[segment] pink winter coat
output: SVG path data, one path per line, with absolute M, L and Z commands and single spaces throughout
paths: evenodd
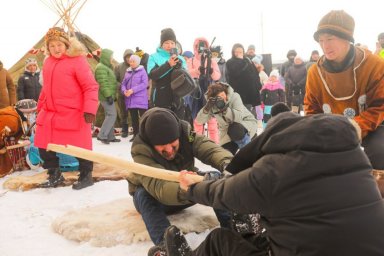
M 98 103 L 98 85 L 84 56 L 70 57 L 65 55 L 58 59 L 51 56 L 45 61 L 43 69 L 43 87 L 38 102 L 38 114 L 36 122 L 35 146 L 39 148 L 46 148 L 48 143 L 52 143 L 64 145 L 68 144 L 88 149 L 92 149 L 91 124 L 85 122 L 84 113 L 96 114 Z

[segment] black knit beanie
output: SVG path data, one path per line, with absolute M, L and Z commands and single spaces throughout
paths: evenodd
M 174 41 L 176 44 L 176 36 L 174 32 L 171 28 L 166 28 L 161 31 L 160 47 L 161 46 L 162 46 L 165 41 L 170 40 Z
M 179 124 L 175 116 L 170 113 L 166 111 L 155 111 L 149 115 L 145 123 L 145 133 L 149 141 L 153 145 L 165 145 L 170 143 L 174 141 L 179 138 L 180 134 L 179 130 L 180 128 Z
M 290 109 L 286 104 L 282 102 L 277 102 L 279 103 L 276 103 L 272 106 L 271 111 L 271 116 L 273 117 L 280 113 L 285 112 L 291 111 L 290 110 Z

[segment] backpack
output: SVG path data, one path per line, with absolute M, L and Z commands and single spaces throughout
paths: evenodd
M 179 97 L 181 98 L 185 96 L 190 94 L 198 88 L 198 84 L 195 81 L 190 75 L 187 71 L 181 68 L 174 68 L 171 74 L 171 88 L 174 94 Z

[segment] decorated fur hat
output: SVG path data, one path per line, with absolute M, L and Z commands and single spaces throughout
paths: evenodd
M 25 68 L 26 68 L 31 65 L 35 65 L 37 66 L 38 64 L 35 58 L 27 58 L 25 62 Z
M 353 43 L 355 38 L 353 38 L 355 23 L 353 17 L 349 15 L 349 14 L 342 10 L 333 10 L 325 15 L 319 22 L 317 30 L 314 34 L 314 38 L 318 43 L 319 39 L 319 35 L 322 33 L 327 33 L 349 41 Z
M 170 40 L 174 41 L 176 44 L 176 36 L 173 30 L 173 29 L 170 28 L 166 28 L 162 30 L 161 33 L 160 45 L 162 45 L 165 41 Z
M 63 42 L 68 48 L 70 44 L 69 41 L 69 37 L 68 35 L 62 28 L 58 27 L 54 27 L 49 29 L 44 38 L 47 49 L 48 49 L 48 45 L 49 41 L 56 40 Z

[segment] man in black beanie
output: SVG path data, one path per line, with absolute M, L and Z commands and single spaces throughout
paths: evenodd
M 139 132 L 135 138 L 132 145 L 131 152 L 132 157 L 135 162 L 149 166 L 170 170 L 177 172 L 184 170 L 193 171 L 198 171 L 194 162 L 195 158 L 219 171 L 214 171 L 206 173 L 206 178 L 211 177 L 214 173 L 218 176 L 222 173 L 233 157 L 231 153 L 213 142 L 203 135 L 198 135 L 192 131 L 188 122 L 181 120 L 171 110 L 156 107 L 149 110 L 143 115 L 140 123 Z M 140 212 L 152 240 L 155 245 L 150 250 L 148 255 L 158 255 L 155 253 L 164 252 L 163 236 L 164 232 L 170 225 L 167 214 L 179 211 L 193 205 L 190 201 L 184 199 L 179 193 L 179 183 L 159 179 L 135 174 L 133 174 L 128 178 L 129 186 L 129 192 L 133 197 L 134 204 L 138 212 Z M 226 212 L 214 210 L 222 227 L 230 227 L 230 214 Z
M 183 57 L 179 53 L 176 47 L 176 36 L 174 32 L 171 28 L 166 28 L 161 31 L 160 40 L 160 46 L 157 48 L 156 53 L 151 54 L 148 59 L 147 70 L 149 77 L 152 81 L 152 90 L 150 100 L 151 98 L 153 106 L 170 109 L 181 119 L 188 120 L 186 116 L 186 109 L 183 98 L 173 93 L 171 86 L 171 74 L 174 69 L 182 68 L 187 70 L 187 66 Z

